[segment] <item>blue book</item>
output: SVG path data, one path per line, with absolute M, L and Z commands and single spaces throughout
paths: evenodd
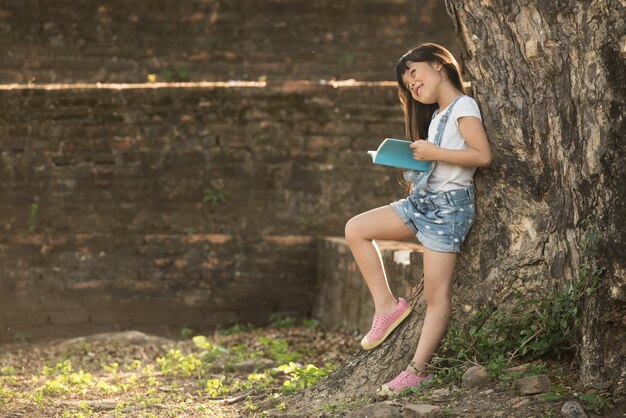
M 410 147 L 411 141 L 389 138 L 385 138 L 376 151 L 366 151 L 372 157 L 373 163 L 383 165 L 422 171 L 428 171 L 430 165 L 430 161 L 422 160 L 415 160 Z

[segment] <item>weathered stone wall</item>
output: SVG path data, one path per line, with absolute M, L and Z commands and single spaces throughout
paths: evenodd
M 167 0 L 135 1 L 117 0 L 60 2 L 51 0 L 0 1 L 0 83 L 53 82 L 146 82 L 148 74 L 156 74 L 157 81 L 218 81 L 232 79 L 255 80 L 264 76 L 269 80 L 296 79 L 316 80 L 323 79 L 393 80 L 393 65 L 401 54 L 419 42 L 426 40 L 442 43 L 458 54 L 451 20 L 446 14 L 443 2 L 436 0 L 343 0 L 338 2 L 295 0 L 253 1 L 195 0 L 173 1 Z
M 283 84 L 264 87 L 225 87 L 122 89 L 0 89 L 0 176 L 2 180 L 0 262 L 3 268 L 0 290 L 1 339 L 13 338 L 17 331 L 32 335 L 74 335 L 90 330 L 170 327 L 173 333 L 183 326 L 202 329 L 242 322 L 263 323 L 271 312 L 308 316 L 316 274 L 316 236 L 343 236 L 345 223 L 353 215 L 402 197 L 401 169 L 373 165 L 365 151 L 376 147 L 385 136 L 403 137 L 402 116 L 393 85 L 341 87 Z
M 144 3 L 119 0 L 57 2 L 50 0 L 0 1 L 0 83 L 30 83 L 30 87 L 0 84 L 0 227 L 0 341 L 21 335 L 59 337 L 120 328 L 177 333 L 184 325 L 200 330 L 242 322 L 265 323 L 271 313 L 309 315 L 316 276 L 316 238 L 343 235 L 344 224 L 351 216 L 401 197 L 401 171 L 372 165 L 365 151 L 376 147 L 385 136 L 403 137 L 404 127 L 393 81 L 393 67 L 398 57 L 423 40 L 441 43 L 459 55 L 453 27 L 442 3 L 436 0 L 350 0 L 339 2 L 306 2 L 302 0 L 244 1 L 154 0 L 147 9 Z M 152 73 L 158 81 L 190 81 L 267 80 L 269 87 L 195 84 L 161 87 L 157 85 L 48 85 L 44 83 L 146 82 Z M 359 84 L 335 88 L 318 80 L 349 79 L 389 83 Z

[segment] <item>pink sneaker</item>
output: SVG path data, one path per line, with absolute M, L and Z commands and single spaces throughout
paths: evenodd
M 387 337 L 411 312 L 412 308 L 404 298 L 399 297 L 396 307 L 393 311 L 387 314 L 375 314 L 373 319 L 371 328 L 361 341 L 361 345 L 363 349 L 368 350 L 375 348 L 383 342 Z
M 407 388 L 418 387 L 424 382 L 428 381 L 433 376 L 430 373 L 426 376 L 418 376 L 415 374 L 404 369 L 400 374 L 390 381 L 382 385 L 376 394 L 383 395 L 392 395 L 400 393 L 403 389 Z

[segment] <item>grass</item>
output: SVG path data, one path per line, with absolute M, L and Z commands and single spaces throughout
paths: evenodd
M 181 328 L 181 341 L 162 340 L 170 344 L 157 344 L 124 346 L 111 333 L 111 343 L 76 343 L 69 350 L 53 344 L 13 343 L 21 348 L 0 353 L 0 411 L 18 412 L 28 416 L 48 416 L 79 417 L 112 415 L 117 416 L 179 416 L 182 411 L 188 416 L 264 416 L 258 405 L 263 401 L 267 401 L 268 408 L 281 408 L 282 397 L 304 389 L 335 369 L 338 363 L 325 357 L 322 351 L 310 345 L 311 334 L 318 332 L 316 321 L 306 320 L 299 323 L 292 317 L 275 316 L 267 328 L 256 328 L 251 325 L 238 324 L 208 336 L 196 334 L 188 327 Z M 282 337 L 288 329 L 288 336 L 301 335 L 302 347 L 295 346 Z M 339 356 L 340 361 L 346 361 L 350 354 L 346 352 Z M 329 338 L 346 339 L 341 334 L 335 334 Z

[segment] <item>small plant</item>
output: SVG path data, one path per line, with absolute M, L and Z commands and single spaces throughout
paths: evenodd
M 288 364 L 281 364 L 278 368 L 288 375 L 292 376 L 292 379 L 285 381 L 282 388 L 282 392 L 285 394 L 291 394 L 301 390 L 315 383 L 319 379 L 325 376 L 334 370 L 335 367 L 330 363 L 326 363 L 324 367 L 320 369 L 311 364 L 301 367 L 292 362 Z
M 193 337 L 192 339 L 195 345 L 203 351 L 198 355 L 205 361 L 212 361 L 215 359 L 225 355 L 229 353 L 229 350 L 217 344 L 215 344 L 207 340 L 205 336 L 198 335 Z
M 194 332 L 194 330 L 188 327 L 183 327 L 182 329 L 181 327 L 180 333 L 181 337 L 186 338 L 188 338 L 192 336 Z
M 185 82 L 190 80 L 190 72 L 188 68 L 178 65 L 173 68 L 166 69 L 162 70 L 162 74 L 163 78 L 167 81 L 174 82 Z
M 211 397 L 216 397 L 221 396 L 228 393 L 228 389 L 223 383 L 225 376 L 222 375 L 217 378 L 207 379 L 205 384 L 204 391 Z
M 29 216 L 28 227 L 30 232 L 35 232 L 36 228 L 37 216 L 38 216 L 39 206 L 37 202 L 33 202 L 31 205 L 30 218 Z
M 560 400 L 564 399 L 568 391 L 567 389 L 560 385 L 552 385 L 551 388 L 551 392 L 541 394 L 537 395 L 538 398 L 544 400 Z
M 299 353 L 295 352 L 288 352 L 288 345 L 287 341 L 280 339 L 270 339 L 262 336 L 257 340 L 266 347 L 272 357 L 280 364 L 287 363 L 295 361 L 300 357 Z
M 313 329 L 317 329 L 319 326 L 319 321 L 314 319 L 306 319 L 306 318 L 302 320 L 302 325 L 308 328 Z
M 219 334 L 225 336 L 244 331 L 253 329 L 254 325 L 250 323 L 246 324 L 235 323 L 235 324 L 228 328 L 223 329 L 219 330 Z
M 337 59 L 337 63 L 336 64 L 338 69 L 343 69 L 351 65 L 354 59 L 354 54 L 350 53 L 345 53 Z
M 227 193 L 212 187 L 208 187 L 204 189 L 204 196 L 202 200 L 203 204 L 207 202 L 213 204 L 217 204 L 226 201 L 228 197 Z
M 4 367 L 0 367 L 0 376 L 10 376 L 15 374 L 15 368 L 11 366 L 2 366 Z
M 193 354 L 190 354 L 186 356 L 182 354 L 180 350 L 176 349 L 170 349 L 164 357 L 157 357 L 156 362 L 159 367 L 161 372 L 166 375 L 185 376 L 189 377 L 194 375 L 200 377 L 204 371 L 204 366 L 201 360 Z
M 610 400 L 614 399 L 608 396 L 604 396 L 599 394 L 576 394 L 576 397 L 583 402 L 583 406 L 586 410 L 595 412 L 603 414 L 606 410 L 608 406 Z
M 296 323 L 296 318 L 288 315 L 286 316 L 280 313 L 271 313 L 268 319 L 270 323 L 269 326 L 276 328 L 282 328 L 292 326 Z

